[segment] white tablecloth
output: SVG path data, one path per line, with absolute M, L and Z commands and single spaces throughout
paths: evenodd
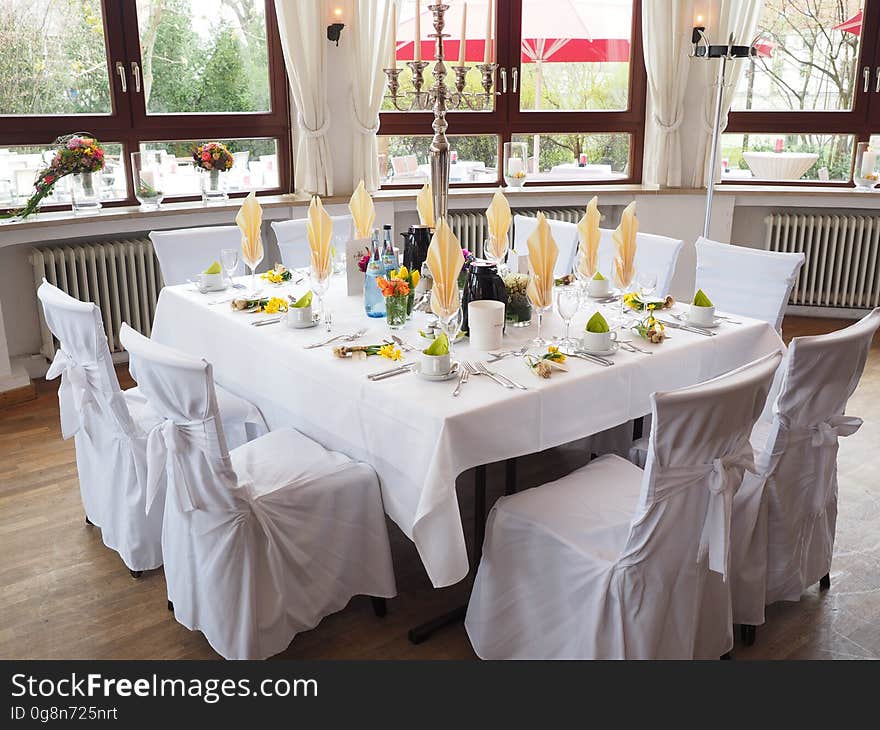
M 158 341 L 212 361 L 216 380 L 230 390 L 253 401 L 262 411 L 271 429 L 291 425 L 326 446 L 373 465 L 380 477 L 385 511 L 415 544 L 434 586 L 441 587 L 456 583 L 468 574 L 468 560 L 455 490 L 455 477 L 471 467 L 533 453 L 582 438 L 647 413 L 652 390 L 677 388 L 710 378 L 782 347 L 782 342 L 769 324 L 744 319 L 741 325 L 723 325 L 714 338 L 672 330 L 670 340 L 654 348 L 655 355 L 617 353 L 613 367 L 602 367 L 583 360 L 569 359 L 570 371 L 545 380 L 533 376 L 519 359 L 502 360 L 493 366 L 530 387 L 528 391 L 506 391 L 486 377 L 472 377 L 457 399 L 450 396 L 456 382 L 425 382 L 412 373 L 372 383 L 365 375 L 391 366 L 389 361 L 375 357 L 362 362 L 332 358 L 330 346 L 306 351 L 302 346 L 325 336 L 323 329 L 290 330 L 283 323 L 256 328 L 249 323 L 262 316 L 232 311 L 228 304 L 208 305 L 208 300 L 229 297 L 227 293 L 202 295 L 186 285 L 162 289 L 151 335 Z M 344 279 L 335 277 L 328 297 L 337 333 L 369 327 L 360 343 L 378 343 L 390 333 L 383 320 L 367 320 L 360 297 L 346 297 Z M 399 334 L 411 344 L 424 344 L 417 332 L 428 316 L 419 313 Z M 535 337 L 534 327 L 508 331 L 505 348 Z M 456 346 L 455 357 L 485 360 L 485 355 L 465 345 Z M 545 334 L 560 333 L 562 325 L 555 315 L 546 315 Z M 585 309 L 574 320 L 573 331 L 582 329 L 589 312 Z M 303 286 L 282 288 L 278 293 L 302 294 Z

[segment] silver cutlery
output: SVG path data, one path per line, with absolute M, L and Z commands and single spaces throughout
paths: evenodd
M 506 375 L 496 371 L 490 371 L 487 367 L 485 362 L 478 361 L 474 364 L 478 369 L 487 375 L 496 377 L 507 382 L 514 387 L 521 390 L 527 390 L 528 388 Z
M 469 362 L 465 362 L 465 366 L 471 370 L 471 374 L 478 376 L 483 375 L 487 376 L 500 386 L 506 389 L 510 390 L 514 387 L 511 383 L 506 382 L 487 370 L 484 372 L 476 365 Z
M 488 353 L 493 357 L 486 361 L 488 364 L 508 357 L 517 356 L 524 356 L 528 349 L 528 346 L 524 346 L 517 350 L 511 350 L 494 353 Z
M 706 329 L 667 320 L 659 320 L 663 325 L 684 331 L 695 333 L 700 335 L 713 337 L 716 333 Z
M 470 372 L 469 363 L 465 361 L 462 361 L 461 374 L 458 382 L 452 393 L 452 397 L 457 397 L 461 391 L 462 386 L 469 381 Z
M 366 333 L 366 329 L 362 329 L 354 333 L 337 335 L 321 341 L 304 346 L 304 349 L 312 349 L 324 346 L 333 342 L 342 341 L 349 342 L 360 338 Z
M 392 341 L 398 345 L 405 351 L 416 351 L 418 348 L 409 344 L 404 341 L 400 337 L 396 335 L 391 336 Z
M 732 319 L 729 317 L 715 313 L 715 319 L 720 320 L 725 323 L 739 325 L 743 322 Z M 681 313 L 679 314 L 671 314 L 674 318 L 683 323 L 688 324 L 688 318 L 686 313 Z M 700 329 L 705 329 L 697 325 L 687 325 Z
M 251 325 L 258 327 L 277 323 L 281 321 L 281 317 L 275 317 L 270 319 L 265 319 L 252 322 L 251 321 Z
M 603 357 L 591 354 L 580 350 L 562 353 L 567 356 L 587 360 L 606 367 L 614 365 L 613 361 L 607 359 Z
M 411 370 L 415 363 L 406 363 L 406 364 L 393 368 L 375 373 L 369 374 L 367 375 L 368 379 L 375 382 L 411 371 Z
M 643 349 L 635 345 L 630 341 L 625 341 L 617 340 L 620 346 L 629 351 L 635 353 L 639 353 L 649 355 L 654 355 L 653 351 Z
M 207 302 L 208 305 L 214 305 L 228 303 L 234 300 L 234 296 L 222 299 L 214 300 Z

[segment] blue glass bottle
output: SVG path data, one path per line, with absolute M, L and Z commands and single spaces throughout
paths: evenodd
M 364 305 L 367 316 L 373 318 L 381 318 L 386 316 L 384 297 L 378 287 L 377 278 L 385 276 L 385 270 L 380 255 L 378 243 L 378 237 L 374 232 L 371 248 L 370 260 L 367 265 L 364 286 Z
M 386 277 L 390 277 L 392 271 L 398 269 L 398 262 L 395 254 L 391 237 L 391 226 L 385 224 L 383 234 L 382 262 L 385 269 Z

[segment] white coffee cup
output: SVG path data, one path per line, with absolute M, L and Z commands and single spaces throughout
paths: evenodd
M 220 273 L 211 274 L 207 273 L 201 273 L 189 280 L 196 284 L 201 291 L 217 291 L 225 289 L 226 285 L 224 274 Z
M 451 369 L 451 358 L 449 354 L 441 355 L 427 355 L 422 351 L 420 361 L 420 369 L 423 374 L 433 376 L 440 376 L 447 375 Z
M 593 332 L 586 331 L 582 334 L 581 343 L 582 349 L 592 352 L 605 352 L 609 350 L 617 339 L 617 331 L 599 332 Z
M 689 309 L 688 318 L 689 323 L 700 326 L 709 326 L 714 324 L 715 310 L 715 306 L 699 306 L 691 304 Z
M 477 300 L 468 303 L 468 332 L 470 343 L 475 349 L 486 351 L 497 349 L 502 346 L 502 342 L 505 314 L 505 303 L 494 300 Z
M 298 328 L 310 325 L 313 320 L 313 313 L 311 305 L 304 307 L 296 307 L 290 306 L 287 313 L 286 321 L 288 326 L 294 328 Z
M 607 278 L 599 280 L 591 278 L 588 282 L 587 287 L 588 295 L 592 297 L 598 298 L 607 297 L 610 293 L 610 284 Z

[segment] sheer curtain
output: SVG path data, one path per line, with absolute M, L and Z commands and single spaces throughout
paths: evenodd
M 707 34 L 712 44 L 725 44 L 732 32 L 738 45 L 745 45 L 751 42 L 754 38 L 763 6 L 763 0 L 716 0 L 712 5 L 707 26 Z M 711 157 L 711 143 L 718 68 L 719 61 L 696 61 L 695 73 L 699 74 L 700 84 L 705 91 L 699 136 L 696 146 L 696 155 L 692 187 L 698 188 L 707 186 L 710 173 L 708 169 Z M 739 60 L 729 63 L 725 89 L 722 100 L 721 131 L 727 127 L 727 117 L 737 85 L 747 60 Z M 717 175 L 717 170 L 710 172 Z
M 327 102 L 327 81 L 326 26 L 323 0 L 274 0 L 286 68 L 297 113 L 297 139 L 295 163 L 297 189 L 311 194 L 333 195 L 333 179 L 332 164 L 327 136 L 330 118 Z
M 378 149 L 376 137 L 379 126 L 379 114 L 385 87 L 386 77 L 383 71 L 390 59 L 392 35 L 391 29 L 392 9 L 396 0 L 347 0 L 347 17 L 351 19 L 351 35 L 349 39 L 350 57 L 350 67 L 352 71 L 352 100 L 354 129 L 353 150 L 353 188 L 363 179 L 367 191 L 373 192 L 379 189 Z
M 644 57 L 650 94 L 651 114 L 648 120 L 648 129 L 654 142 L 647 147 L 645 182 L 680 188 L 682 180 L 682 160 L 679 128 L 685 116 L 684 101 L 690 65 L 691 34 L 694 14 L 694 0 L 651 0 L 642 4 Z

